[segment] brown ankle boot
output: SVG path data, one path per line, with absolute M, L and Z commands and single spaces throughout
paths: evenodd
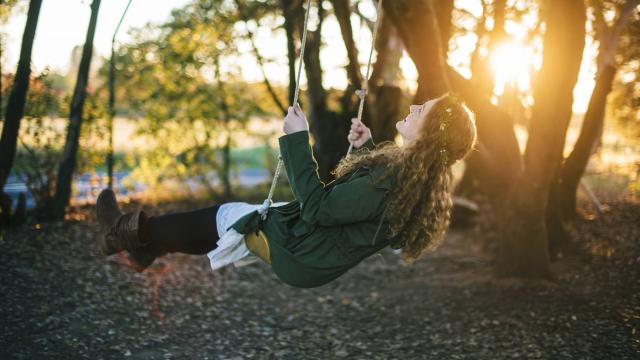
M 134 264 L 137 271 L 142 271 L 152 263 L 156 257 L 148 243 L 144 243 L 139 236 L 139 232 L 141 216 L 146 216 L 139 210 L 129 213 L 122 213 L 118 205 L 114 192 L 108 189 L 104 189 L 100 194 L 96 202 L 97 218 L 102 227 L 103 233 L 101 241 L 101 247 L 105 255 L 110 255 L 125 250 L 129 253 L 130 259 Z

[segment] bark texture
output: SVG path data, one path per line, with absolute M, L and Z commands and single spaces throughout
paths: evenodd
M 397 85 L 400 78 L 400 62 L 404 49 L 402 42 L 388 17 L 383 13 L 375 46 L 376 54 L 376 60 L 372 67 L 371 76 L 369 80 L 369 100 L 371 105 L 367 107 L 368 112 L 364 115 L 364 122 L 371 130 L 374 142 L 379 143 L 386 141 L 394 141 L 396 133 L 395 123 L 400 119 L 404 97 L 403 90 Z
M 596 82 L 583 121 L 579 137 L 571 153 L 565 160 L 555 179 L 549 201 L 556 214 L 556 218 L 550 218 L 557 228 L 562 222 L 569 221 L 576 217 L 576 199 L 578 186 L 587 166 L 589 159 L 599 146 L 601 135 L 603 131 L 607 98 L 611 90 L 618 66 L 615 59 L 621 33 L 627 25 L 634 9 L 640 4 L 640 0 L 628 0 L 620 7 L 614 24 L 610 26 L 605 22 L 602 6 L 594 6 L 593 10 L 595 17 L 595 32 L 599 45 L 597 60 L 598 72 L 596 76 Z M 568 240 L 561 230 L 556 237 L 562 243 L 555 247 L 562 247 Z
M 445 64 L 442 49 L 441 40 L 436 13 L 431 1 L 423 1 L 396 0 L 383 2 L 385 14 L 391 19 L 404 43 L 406 49 L 413 60 L 419 75 L 418 88 L 413 101 L 418 104 L 439 96 L 448 91 L 450 87 L 445 70 Z
M 501 274 L 509 276 L 542 277 L 550 277 L 547 228 L 545 224 L 546 211 L 551 182 L 561 162 L 566 132 L 572 113 L 573 89 L 577 80 L 585 42 L 585 29 L 586 13 L 583 0 L 568 0 L 549 3 L 544 40 L 543 62 L 534 92 L 535 100 L 527 145 L 524 156 L 524 170 L 517 180 L 509 195 L 508 206 L 503 213 L 499 213 L 500 222 L 503 226 L 498 256 L 498 269 Z
M 287 42 L 288 75 L 289 79 L 288 98 L 288 103 L 291 104 L 294 99 L 296 76 L 296 66 L 297 52 L 295 38 L 297 18 L 300 12 L 296 8 L 297 1 L 291 0 L 281 0 L 280 3 L 283 10 L 284 24 Z
M 62 159 L 58 169 L 58 173 L 56 185 L 56 192 L 53 205 L 52 214 L 52 218 L 56 219 L 60 219 L 64 218 L 66 207 L 68 205 L 71 194 L 72 181 L 75 168 L 81 130 L 84 103 L 88 81 L 93 48 L 93 43 L 97 21 L 98 13 L 101 0 L 93 0 L 91 7 L 91 15 L 86 38 L 79 66 L 77 79 L 71 103 L 69 122 Z
M 41 6 L 43 0 L 31 0 L 27 15 L 27 19 L 23 35 L 20 55 L 16 72 L 6 108 L 2 134 L 0 138 L 0 193 L 3 190 L 12 167 L 15 156 L 21 120 L 23 116 L 31 71 L 30 67 L 33 44 Z

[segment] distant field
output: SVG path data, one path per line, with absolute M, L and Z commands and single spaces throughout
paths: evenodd
M 631 134 L 627 133 L 610 120 L 605 127 L 602 147 L 592 156 L 584 180 L 595 192 L 607 197 L 630 197 L 634 199 L 640 198 L 640 141 Z M 235 171 L 246 169 L 271 169 L 275 167 L 277 152 L 277 139 L 281 134 L 281 119 L 251 119 L 245 131 L 234 133 L 234 147 L 230 152 Z M 145 149 L 149 148 L 151 139 L 136 135 L 137 123 L 132 119 L 116 118 L 114 142 L 116 165 L 116 171 L 128 173 L 132 170 L 129 161 L 125 161 L 127 157 L 137 159 L 144 156 Z M 579 134 L 583 115 L 574 115 L 567 133 L 567 139 L 564 151 L 565 157 L 569 154 Z M 522 126 L 516 125 L 516 135 L 522 151 L 526 148 L 527 130 Z M 49 124 L 57 131 L 64 135 L 67 119 L 51 119 Z M 97 173 L 106 173 L 106 165 L 99 160 L 93 171 Z M 18 155 L 16 162 L 16 168 L 27 164 L 25 159 Z M 22 140 L 29 145 L 32 140 L 23 135 Z M 455 168 L 457 176 L 461 175 L 462 168 Z

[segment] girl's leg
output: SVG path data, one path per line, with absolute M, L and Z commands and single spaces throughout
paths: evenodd
M 156 258 L 170 252 L 181 252 L 189 254 L 205 254 L 214 249 L 219 238 L 217 232 L 216 217 L 218 206 L 213 206 L 193 211 L 164 215 L 155 217 L 149 216 L 140 210 L 129 213 L 123 213 L 118 205 L 115 195 L 111 190 L 106 189 L 101 192 L 96 204 L 97 218 L 103 230 L 101 245 L 103 252 L 108 255 L 127 250 L 138 272 L 152 264 Z
M 217 232 L 216 217 L 218 206 L 212 206 L 198 210 L 147 217 L 144 213 L 141 218 L 140 235 L 142 242 L 149 244 L 154 253 L 160 256 L 167 253 L 175 252 L 179 252 L 196 255 L 200 255 L 205 254 L 214 249 L 219 236 Z

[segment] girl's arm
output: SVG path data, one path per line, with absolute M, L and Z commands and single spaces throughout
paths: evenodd
M 318 166 L 314 158 L 310 144 L 308 131 L 299 131 L 283 136 L 279 139 L 280 149 L 289 181 L 295 197 L 301 204 L 301 216 L 307 223 L 328 226 L 371 220 L 375 219 L 381 214 L 387 189 L 374 183 L 369 175 L 358 177 L 351 181 L 326 189 L 318 174 Z

